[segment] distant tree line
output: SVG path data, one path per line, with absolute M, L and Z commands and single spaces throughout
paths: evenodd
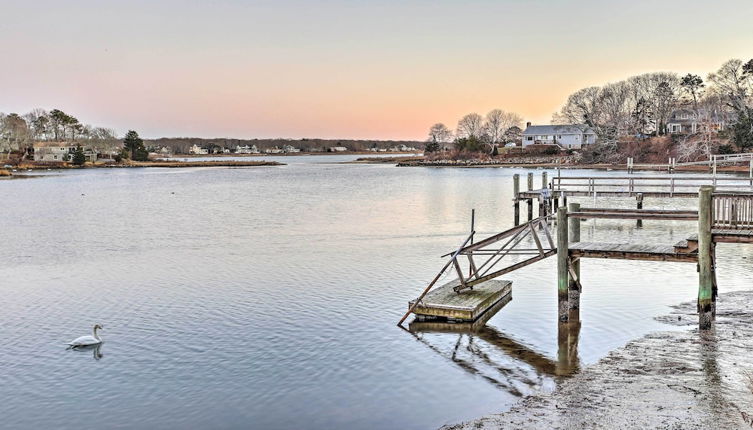
M 452 142 L 455 150 L 471 152 L 485 152 L 495 155 L 498 145 L 520 140 L 521 136 L 522 118 L 518 114 L 495 108 L 483 117 L 476 113 L 467 114 L 460 119 L 454 132 L 442 123 L 435 124 L 430 127 L 425 148 L 427 153 L 440 151 L 447 144 Z
M 162 138 L 145 140 L 145 144 L 148 149 L 157 151 L 164 146 L 176 154 L 187 154 L 194 144 L 213 152 L 217 152 L 223 149 L 233 149 L 237 146 L 254 145 L 261 150 L 290 145 L 300 149 L 305 152 L 312 151 L 325 151 L 330 147 L 340 146 L 345 147 L 350 151 L 365 151 L 371 148 L 390 148 L 395 146 L 404 145 L 419 148 L 423 148 L 423 142 L 415 141 L 381 140 L 326 139 L 311 138 L 291 139 L 280 138 L 258 139 L 210 138 L 176 137 L 178 138 Z

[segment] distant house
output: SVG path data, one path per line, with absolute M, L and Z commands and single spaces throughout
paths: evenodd
M 728 122 L 728 113 L 706 109 L 700 109 L 697 111 L 685 108 L 673 110 L 667 122 L 667 132 L 670 134 L 694 134 L 705 130 L 718 131 L 723 130 L 726 126 Z
M 34 161 L 45 162 L 60 162 L 72 160 L 73 156 L 78 144 L 67 142 L 36 142 L 33 144 L 34 154 Z M 93 162 L 97 161 L 99 153 L 96 149 L 88 146 L 83 146 L 83 150 L 86 161 Z
M 329 152 L 344 152 L 348 150 L 346 147 L 340 146 L 336 146 L 334 147 L 329 147 Z
M 596 142 L 596 134 L 591 128 L 583 124 L 559 125 L 533 125 L 529 122 L 522 136 L 523 147 L 536 144 L 556 144 L 564 148 L 580 149 L 583 145 L 592 144 Z
M 163 146 L 158 152 L 159 155 L 164 156 L 168 156 L 172 154 L 172 151 L 168 148 L 165 146 Z
M 283 148 L 283 152 L 288 153 L 297 153 L 301 150 L 290 145 L 284 145 Z
M 67 142 L 36 142 L 33 144 L 34 154 L 34 161 L 45 162 L 60 162 L 69 160 L 72 156 L 72 153 L 76 148 Z
M 283 150 L 276 146 L 273 148 L 268 148 L 264 150 L 265 153 L 272 154 L 279 154 L 283 152 Z
M 203 148 L 198 145 L 199 144 L 195 144 L 189 149 L 189 153 L 192 154 L 201 155 L 205 155 L 209 153 L 208 149 Z
M 237 145 L 235 152 L 235 153 L 240 154 L 257 154 L 260 152 L 259 151 L 255 144 L 251 146 L 247 145 Z

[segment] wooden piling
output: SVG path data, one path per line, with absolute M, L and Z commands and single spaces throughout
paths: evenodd
M 573 272 L 577 278 L 577 281 L 570 276 L 569 275 L 568 296 L 569 308 L 570 310 L 579 309 L 580 297 L 581 290 L 579 286 L 583 284 L 580 282 L 580 261 L 574 261 L 571 263 Z M 580 242 L 580 225 L 581 221 L 579 218 L 569 217 L 568 221 L 569 225 L 569 242 L 572 243 Z M 580 203 L 570 203 L 569 208 L 569 212 L 578 212 L 580 209 Z
M 520 174 L 513 174 L 513 183 L 514 205 L 514 225 L 516 226 L 520 224 L 520 203 L 519 199 L 520 185 Z
M 552 205 L 550 214 L 551 213 L 555 213 L 560 205 L 559 204 L 559 197 L 560 193 L 553 191 L 553 183 L 550 189 L 552 189 L 551 196 L 552 194 Z
M 568 263 L 569 258 L 568 233 L 568 222 L 567 218 L 568 209 L 565 207 L 559 207 L 557 214 L 557 250 L 558 272 L 558 319 L 562 322 L 568 321 L 569 304 L 568 303 L 568 288 L 569 284 Z
M 714 296 L 713 292 L 714 284 L 713 261 L 713 247 L 711 230 L 712 224 L 712 195 L 714 188 L 710 186 L 702 186 L 699 191 L 698 226 L 698 265 L 699 281 L 698 300 L 699 328 L 703 330 L 711 327 L 714 311 Z
M 533 200 L 534 199 L 531 198 L 527 199 L 528 218 L 528 221 L 531 221 L 533 218 Z M 527 190 L 532 192 L 533 188 L 533 173 L 529 172 L 527 176 Z
M 548 208 L 547 205 L 551 202 L 547 201 L 543 196 L 540 199 L 539 210 L 539 214 L 538 212 L 539 217 L 546 216 L 548 212 Z M 541 179 L 542 179 L 541 189 L 545 189 L 548 187 L 547 178 L 547 172 L 543 170 Z

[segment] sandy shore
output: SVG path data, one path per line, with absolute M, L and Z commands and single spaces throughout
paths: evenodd
M 695 328 L 683 330 L 653 333 L 612 352 L 599 362 L 560 383 L 554 392 L 526 398 L 508 412 L 457 425 L 445 426 L 443 430 L 500 429 L 625 429 L 642 428 L 665 429 L 753 429 L 753 291 L 719 295 L 717 320 L 713 329 L 703 334 Z M 676 307 L 674 313 L 659 319 L 666 322 L 693 327 L 698 323 L 694 303 L 685 303 Z

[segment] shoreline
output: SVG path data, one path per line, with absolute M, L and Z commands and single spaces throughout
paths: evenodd
M 716 322 L 710 331 L 702 333 L 697 329 L 696 303 L 688 302 L 675 306 L 671 314 L 656 318 L 668 324 L 691 327 L 685 330 L 653 332 L 611 352 L 601 360 L 560 383 L 553 392 L 526 397 L 505 413 L 490 415 L 464 423 L 443 426 L 441 430 L 466 430 L 510 428 L 521 429 L 545 429 L 652 428 L 672 429 L 753 428 L 753 338 L 753 290 L 719 294 Z
M 75 165 L 68 163 L 51 163 L 47 164 L 41 163 L 23 163 L 15 167 L 18 171 L 84 169 L 123 168 L 151 168 L 155 167 L 168 168 L 214 167 L 249 167 L 272 166 L 284 166 L 284 163 L 273 161 L 248 161 L 229 160 L 225 161 L 151 161 L 141 162 L 131 161 L 124 163 L 87 163 L 82 166 Z M 11 173 L 11 176 L 21 176 L 15 175 Z
M 625 164 L 609 164 L 605 163 L 593 164 L 564 163 L 551 161 L 543 161 L 539 158 L 533 158 L 531 162 L 522 162 L 518 160 L 509 162 L 491 160 L 487 161 L 475 160 L 445 160 L 427 161 L 413 157 L 384 157 L 380 160 L 376 157 L 365 157 L 346 163 L 357 164 L 385 164 L 396 163 L 396 167 L 454 168 L 533 168 L 556 169 L 582 169 L 622 171 L 629 171 Z M 671 171 L 676 172 L 707 173 L 711 170 L 708 166 L 677 166 Z M 750 166 L 730 165 L 717 167 L 717 172 L 732 173 L 749 173 Z M 666 165 L 643 165 L 634 166 L 633 171 L 667 171 Z
M 417 156 L 423 152 L 403 152 L 399 151 L 395 152 L 391 151 L 385 152 L 361 151 L 324 152 L 323 150 L 319 152 L 310 152 L 280 153 L 276 154 L 268 153 L 246 154 L 237 154 L 233 153 L 225 154 L 175 154 L 163 157 L 169 159 L 217 157 L 217 158 L 234 157 L 266 157 L 289 156 L 323 156 L 346 155 L 374 155 L 378 154 L 391 155 L 415 155 Z M 380 157 L 372 157 L 376 159 Z

